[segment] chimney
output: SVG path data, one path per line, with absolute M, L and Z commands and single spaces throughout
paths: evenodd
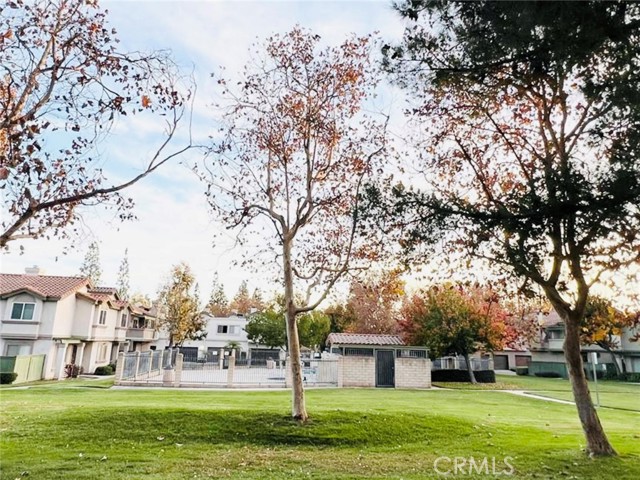
M 26 267 L 25 270 L 25 274 L 30 275 L 39 275 L 44 274 L 44 270 L 39 267 L 40 266 L 35 265 L 32 267 Z

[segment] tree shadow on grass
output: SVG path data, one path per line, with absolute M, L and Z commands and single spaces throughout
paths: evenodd
M 307 424 L 300 424 L 289 417 L 278 413 L 230 410 L 209 411 L 198 410 L 138 409 L 134 407 L 126 410 L 100 409 L 89 411 L 77 411 L 70 415 L 66 413 L 57 418 L 50 428 L 55 429 L 58 437 L 66 438 L 65 429 L 71 438 L 80 438 L 97 443 L 121 440 L 146 442 L 159 440 L 178 443 L 225 444 L 239 443 L 267 447 L 272 446 L 357 447 L 394 445 L 418 442 L 436 443 L 445 439 L 449 442 L 453 431 L 458 436 L 475 436 L 477 432 L 471 423 L 452 418 L 415 416 L 411 414 L 384 415 L 336 411 L 314 415 Z

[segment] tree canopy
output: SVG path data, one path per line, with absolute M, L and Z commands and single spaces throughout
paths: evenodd
M 377 119 L 363 111 L 362 105 L 372 94 L 377 81 L 369 56 L 371 41 L 369 37 L 351 37 L 336 47 L 321 47 L 319 36 L 297 27 L 285 34 L 273 36 L 257 48 L 236 86 L 219 79 L 223 93 L 224 124 L 211 151 L 213 161 L 201 175 L 208 184 L 208 194 L 213 211 L 244 240 L 251 234 L 261 239 L 278 271 L 284 288 L 288 349 L 291 358 L 293 385 L 293 416 L 303 421 L 307 419 L 300 359 L 297 316 L 315 309 L 326 297 L 334 286 L 350 269 L 365 269 L 375 255 L 376 245 L 372 238 L 364 238 L 357 227 L 359 220 L 359 195 L 363 182 L 380 167 L 386 147 L 386 118 Z
M 454 2 L 413 0 L 399 3 L 398 9 L 410 22 L 400 45 L 385 45 L 386 65 L 396 82 L 412 94 L 411 115 L 425 136 L 416 141 L 418 161 L 429 187 L 420 191 L 398 186 L 392 190 L 392 203 L 383 207 L 405 226 L 404 245 L 410 248 L 444 237 L 450 249 L 487 260 L 487 265 L 520 277 L 523 292 L 534 286 L 541 289 L 566 325 L 565 353 L 578 410 L 591 455 L 614 454 L 591 402 L 580 354 L 580 328 L 592 286 L 640 260 L 640 166 L 638 145 L 640 126 L 640 5 L 628 2 Z M 384 196 L 374 190 L 370 198 L 384 205 Z
M 181 346 L 185 340 L 199 340 L 206 337 L 206 318 L 201 314 L 195 278 L 189 266 L 184 262 L 173 267 L 169 277 L 159 292 L 159 307 L 162 328 L 166 329 L 169 336 L 169 346 Z
M 189 95 L 187 84 L 180 77 L 178 70 L 166 51 L 147 54 L 119 51 L 116 31 L 108 25 L 106 12 L 94 1 L 40 0 L 33 1 L 12 0 L 3 4 L 0 19 L 0 163 L 0 179 L 4 202 L 0 230 L 0 248 L 17 239 L 64 236 L 77 218 L 79 206 L 106 203 L 117 208 L 122 219 L 130 217 L 131 199 L 121 195 L 122 190 L 135 183 L 190 147 L 188 143 L 169 152 Z M 126 180 L 110 184 L 103 169 L 104 161 L 97 146 L 109 133 L 110 127 L 120 118 L 128 115 L 149 116 L 166 125 L 166 131 L 140 173 Z
M 469 357 L 476 352 L 489 352 L 502 349 L 506 343 L 508 324 L 508 314 L 501 306 L 495 292 L 487 289 L 449 285 L 436 287 L 416 293 L 404 303 L 402 310 L 402 318 L 399 323 L 403 336 L 408 344 L 428 346 L 430 355 L 437 357 L 448 355 L 460 355 L 465 358 L 471 382 L 476 382 Z

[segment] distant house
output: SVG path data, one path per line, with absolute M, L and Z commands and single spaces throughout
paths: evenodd
M 30 268 L 23 274 L 0 274 L 0 354 L 5 356 L 46 354 L 43 372 L 44 379 L 63 379 L 65 364 L 77 364 L 87 373 L 92 373 L 96 367 L 108 364 L 116 359 L 119 351 L 127 351 L 136 344 L 129 339 L 136 336 L 138 329 L 130 328 L 129 321 L 135 312 L 125 301 L 121 300 L 114 288 L 94 287 L 88 278 L 73 276 L 59 276 L 41 275 L 37 268 Z M 146 345 L 147 351 L 151 342 L 152 338 Z
M 539 319 L 540 329 L 540 335 L 531 345 L 531 351 L 532 357 L 529 369 L 530 374 L 543 371 L 548 372 L 555 372 L 568 379 L 568 372 L 565 361 L 563 347 L 565 335 L 564 323 L 556 312 L 552 312 L 546 315 L 541 315 Z M 617 361 L 620 368 L 629 372 L 640 372 L 640 342 L 630 342 L 631 339 L 637 332 L 626 329 L 618 338 L 620 348 L 616 350 L 618 359 L 596 345 L 583 345 L 581 349 L 584 365 L 590 375 L 592 369 L 590 352 L 596 352 L 598 364 L 596 369 L 607 369 L 606 365 Z
M 245 330 L 249 317 L 237 313 L 226 317 L 214 317 L 207 312 L 203 312 L 202 315 L 206 322 L 205 330 L 207 334 L 203 340 L 186 340 L 181 347 L 181 353 L 185 354 L 185 359 L 193 360 L 206 358 L 211 361 L 220 355 L 229 355 L 232 350 L 236 350 L 236 357 L 241 360 L 250 358 L 257 361 L 265 361 L 269 359 L 278 360 L 281 355 L 279 349 L 271 349 L 249 341 Z M 162 329 L 160 335 L 154 345 L 157 348 L 166 348 L 169 343 L 169 334 Z

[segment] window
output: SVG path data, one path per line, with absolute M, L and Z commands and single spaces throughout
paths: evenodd
M 35 305 L 35 303 L 31 303 L 15 302 L 12 308 L 11 319 L 20 320 L 33 320 Z
M 121 316 L 121 322 L 120 326 L 122 327 L 126 327 L 127 326 L 128 316 L 126 313 L 123 313 Z
M 547 334 L 547 338 L 551 340 L 560 340 L 564 338 L 564 331 L 560 330 L 548 330 Z
M 345 347 L 343 350 L 343 355 L 346 356 L 365 356 L 372 357 L 374 356 L 373 349 L 371 348 L 355 348 Z
M 218 325 L 217 329 L 217 333 L 221 333 L 225 334 L 228 333 L 228 326 L 226 325 Z
M 106 316 L 107 312 L 103 310 L 104 311 L 100 311 L 99 318 L 99 325 L 105 325 L 106 323 Z
M 424 350 L 397 349 L 396 354 L 397 358 L 426 358 L 428 353 Z
M 6 349 L 6 355 L 11 357 L 21 355 L 31 355 L 31 345 L 25 344 L 7 344 Z
M 98 361 L 102 362 L 107 360 L 107 352 L 109 344 L 104 343 L 100 345 L 98 356 Z

